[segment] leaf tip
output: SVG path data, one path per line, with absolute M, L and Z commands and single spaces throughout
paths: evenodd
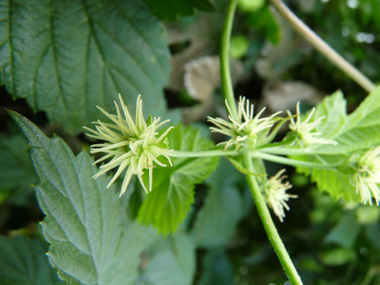
M 14 117 L 17 113 L 18 115 L 20 114 L 12 110 L 5 108 L 3 108 L 7 111 L 5 112 L 9 112 L 8 113 L 13 119 L 13 115 Z

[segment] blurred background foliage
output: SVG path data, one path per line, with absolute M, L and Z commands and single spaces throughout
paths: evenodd
M 240 284 L 286 284 L 286 278 L 261 224 L 243 177 L 222 158 L 215 173 L 196 188 L 195 202 L 189 215 L 177 234 L 166 239 L 159 239 L 141 255 L 141 273 L 135 284 Z M 262 0 L 240 0 L 231 41 L 231 66 L 236 96 L 244 95 L 260 108 L 267 105 L 268 113 L 287 109 L 294 110 L 296 101 L 301 101 L 304 111 L 313 106 L 325 96 L 341 88 L 348 102 L 348 112 L 354 110 L 366 95 L 365 91 L 328 61 L 295 32 L 286 21 Z M 290 192 L 299 196 L 289 202 L 291 208 L 282 224 L 274 217 L 281 236 L 305 284 L 325 285 L 344 284 L 372 285 L 380 284 L 380 213 L 377 207 L 361 206 L 333 200 L 327 195 L 321 194 L 308 179 L 288 167 L 287 174 L 293 186 Z M 219 43 L 227 1 L 216 1 L 205 4 L 198 0 L 193 7 L 185 0 L 181 11 L 157 10 L 157 1 L 145 0 L 155 15 L 163 21 L 170 51 L 170 77 L 164 90 L 168 108 L 181 112 L 185 124 L 195 123 L 206 136 L 210 135 L 206 127 L 206 115 L 226 116 L 219 86 Z M 0 233 L 11 237 L 21 234 L 40 238 L 39 223 L 43 216 L 34 197 L 31 185 L 38 181 L 26 151 L 29 146 L 13 125 L 4 108 L 18 111 L 33 121 L 48 135 L 57 134 L 67 142 L 76 154 L 90 143 L 82 134 L 74 136 L 58 123 L 51 124 L 44 112 L 34 112 L 23 98 L 14 101 L 3 85 L 1 89 L 0 135 Z M 304 22 L 349 61 L 376 83 L 380 83 L 380 2 L 375 0 L 290 0 L 285 2 Z M 162 264 L 178 269 L 178 275 L 162 274 Z M 129 200 L 131 211 L 141 203 L 141 198 L 133 194 Z M 282 166 L 267 163 L 268 174 L 274 175 Z M 183 253 L 170 250 L 175 244 L 183 249 Z M 223 138 L 211 136 L 217 141 Z M 187 264 L 189 257 L 194 263 Z

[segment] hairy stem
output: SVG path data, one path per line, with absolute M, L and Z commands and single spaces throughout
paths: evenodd
M 236 156 L 240 154 L 242 154 L 238 151 L 226 151 L 220 150 L 200 151 L 177 151 L 173 150 L 171 153 L 171 155 L 173 155 L 177 157 L 203 157 L 222 156 Z
M 302 285 L 302 282 L 280 238 L 269 212 L 268 208 L 259 188 L 256 178 L 252 175 L 247 174 L 246 177 L 254 200 L 265 229 L 277 255 L 290 281 L 294 285 Z M 229 68 L 229 43 L 233 20 L 236 8 L 237 0 L 231 0 L 228 7 L 224 28 L 222 36 L 220 59 L 221 63 L 221 83 L 224 96 L 228 103 L 233 114 L 229 114 L 237 120 L 236 108 Z M 249 172 L 253 173 L 255 172 L 249 152 L 247 151 L 241 155 L 243 161 L 243 165 Z
M 284 16 L 287 20 L 295 29 L 299 33 L 312 45 L 338 67 L 338 68 L 355 81 L 364 89 L 369 92 L 371 92 L 376 88 L 375 84 L 371 81 L 362 73 L 346 60 L 325 42 L 303 22 L 299 18 L 280 0 L 268 0 L 278 11 L 278 12 Z
M 288 156 L 291 155 L 318 155 L 329 154 L 329 152 L 325 152 L 322 148 L 304 148 L 282 147 L 274 147 L 268 146 L 270 147 L 259 148 L 258 150 L 263 153 L 267 153 L 271 154 Z
M 227 102 L 230 107 L 232 113 L 231 116 L 235 119 L 237 119 L 237 112 L 235 100 L 233 92 L 232 79 L 231 81 L 230 70 L 229 57 L 230 39 L 233 21 L 234 16 L 238 0 L 231 0 L 228 7 L 222 34 L 220 56 L 220 64 L 222 84 L 221 84 L 224 97 L 227 101 Z
M 292 147 L 273 147 L 269 146 L 271 147 L 259 148 L 260 152 L 268 153 L 272 154 L 281 155 L 287 155 L 285 156 L 292 155 L 300 155 L 317 154 L 319 152 L 314 152 L 314 150 L 312 149 L 290 148 Z
M 248 183 L 258 211 L 261 219 L 270 241 L 292 285 L 302 285 L 302 282 L 294 266 L 280 237 L 274 224 L 265 201 L 263 196 L 260 191 L 259 186 L 255 177 L 251 175 L 245 175 Z M 243 166 L 251 172 L 254 172 L 254 168 L 248 152 L 243 155 Z
M 296 160 L 276 155 L 273 155 L 265 153 L 259 151 L 255 151 L 250 153 L 250 157 L 263 159 L 264 160 L 275 162 L 282 164 L 294 166 L 301 166 L 316 169 L 334 169 L 334 165 L 327 165 L 319 163 L 315 163 L 311 162 Z

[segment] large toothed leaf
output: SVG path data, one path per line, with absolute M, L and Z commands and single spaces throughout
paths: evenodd
M 330 96 L 327 96 L 317 107 L 314 114 L 314 118 L 317 119 L 323 116 L 327 116 L 323 119 L 321 124 L 317 126 L 317 130 L 323 133 L 323 138 L 330 138 L 335 136 L 340 130 L 344 124 L 347 118 L 346 109 L 346 102 L 341 91 L 337 91 Z
M 18 236 L 14 239 L 2 236 L 4 237 L 0 237 L 0 284 L 5 285 L 28 285 L 39 284 L 54 285 L 63 284 L 65 283 L 57 278 L 56 270 L 51 267 L 45 254 L 48 248 L 48 245 L 40 239 L 32 239 L 22 236 Z
M 144 0 L 151 8 L 152 10 L 160 19 L 165 20 L 174 21 L 180 16 L 189 16 L 193 15 L 196 9 L 203 11 L 211 12 L 215 11 L 214 6 L 207 0 L 184 0 L 180 1 L 172 0 Z
M 355 188 L 350 179 L 351 179 L 352 174 L 342 172 L 335 168 L 331 170 L 317 169 L 310 170 L 302 167 L 297 167 L 298 172 L 302 172 L 307 174 L 311 174 L 312 181 L 316 183 L 320 191 L 327 191 L 331 196 L 335 200 L 342 198 L 348 201 L 352 200 L 360 202 L 359 197 L 355 192 Z M 341 91 L 339 91 L 327 97 L 320 103 L 316 107 L 312 120 L 325 116 L 321 124 L 317 127 L 317 131 L 321 132 L 323 138 L 330 139 L 336 139 L 335 136 L 342 130 L 347 119 L 346 108 L 346 102 Z M 331 149 L 335 149 L 337 154 L 324 155 L 318 154 L 317 156 L 313 154 L 292 156 L 292 158 L 299 160 L 317 162 L 327 164 L 337 165 L 346 161 L 349 154 L 343 155 L 339 154 L 341 145 L 339 142 L 337 146 L 323 145 L 318 145 L 311 152 L 315 151 L 316 152 Z
M 84 150 L 76 158 L 62 139 L 55 137 L 50 139 L 46 136 L 31 122 L 17 113 L 10 111 L 10 115 L 25 135 L 31 147 L 29 152 L 40 181 L 35 188 L 39 204 L 46 216 L 41 224 L 44 236 L 50 244 L 48 255 L 52 265 L 57 268 L 61 278 L 72 284 L 130 284 L 134 280 L 139 262 L 139 254 L 154 235 L 154 231 L 128 220 L 121 209 L 118 195 L 113 187 L 106 189 L 109 178 L 105 176 L 100 177 L 96 180 L 91 178 L 97 171 L 92 159 Z
M 194 187 L 208 177 L 217 165 L 218 157 L 211 157 L 189 158 L 180 157 L 172 159 L 173 167 L 159 167 L 153 171 L 153 191 L 148 194 L 139 211 L 138 216 L 138 220 L 144 224 L 152 224 L 161 232 L 165 234 L 175 231 L 178 226 L 184 219 L 194 199 Z M 177 125 L 168 135 L 171 149 L 186 151 L 201 151 L 210 149 L 214 146 L 213 142 L 205 138 L 201 138 L 200 131 L 191 127 L 185 127 L 182 125 Z
M 323 132 L 323 137 L 336 140 L 339 146 L 327 145 L 322 145 L 311 152 L 321 154 L 346 155 L 353 152 L 361 150 L 366 150 L 372 147 L 380 144 L 380 86 L 366 98 L 354 112 L 349 115 L 346 114 L 346 103 L 341 92 L 336 92 L 330 97 L 326 97 L 321 103 L 317 105 L 317 109 L 312 119 L 312 121 L 323 115 L 327 116 L 324 121 L 317 130 Z
M 98 105 L 110 111 L 119 92 L 133 110 L 138 93 L 144 95 L 146 111 L 160 115 L 165 109 L 162 88 L 168 79 L 169 63 L 169 53 L 163 28 L 145 3 L 139 0 L 12 0 L 0 0 L 0 81 L 15 98 L 26 98 L 32 108 L 45 111 L 51 121 L 61 123 L 65 130 L 71 130 L 76 133 L 82 131 L 82 126 L 98 119 L 101 112 L 94 107 Z
M 311 172 L 311 177 L 321 191 L 326 191 L 335 199 L 343 198 L 348 201 L 353 201 L 360 202 L 360 197 L 356 190 L 352 177 L 354 173 L 352 168 L 348 167 L 348 158 L 354 153 L 362 151 L 366 151 L 373 147 L 380 145 L 380 88 L 378 88 L 368 96 L 352 114 L 346 115 L 346 102 L 341 92 L 337 92 L 330 96 L 325 98 L 321 103 L 316 106 L 316 110 L 312 120 L 317 119 L 322 116 L 327 116 L 318 127 L 317 131 L 322 132 L 322 138 L 335 139 L 338 143 L 336 146 L 332 145 L 320 145 L 315 148 L 304 150 L 310 154 L 293 156 L 294 159 L 317 162 L 329 165 L 339 165 L 332 170 L 313 169 Z M 298 171 L 310 173 L 310 171 L 300 167 Z

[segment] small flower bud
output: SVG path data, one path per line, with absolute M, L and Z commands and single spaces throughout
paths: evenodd
M 321 122 L 325 117 L 321 117 L 314 121 L 310 123 L 309 122 L 313 115 L 315 111 L 315 106 L 312 110 L 307 118 L 303 122 L 301 121 L 300 106 L 300 102 L 298 102 L 296 107 L 297 111 L 297 119 L 295 123 L 294 118 L 290 118 L 290 123 L 289 127 L 293 132 L 297 133 L 297 140 L 301 145 L 304 144 L 308 145 L 313 144 L 326 144 L 337 145 L 337 142 L 333 140 L 318 138 L 322 133 L 320 132 L 312 132 Z M 291 117 L 292 113 L 288 110 L 287 111 L 288 115 Z
M 379 187 L 380 179 L 380 146 L 375 147 L 377 148 L 372 148 L 360 156 L 357 162 L 356 168 L 356 172 L 352 178 L 352 182 L 356 188 L 356 193 L 360 193 L 361 201 L 364 205 L 368 202 L 372 206 L 372 198 L 374 199 L 376 204 L 379 205 L 380 203 L 380 191 Z
M 123 116 L 117 103 L 115 104 L 117 115 L 110 114 L 98 106 L 98 109 L 104 113 L 114 124 L 101 122 L 100 120 L 94 122 L 96 130 L 85 127 L 84 128 L 93 134 L 86 134 L 93 138 L 106 141 L 105 143 L 97 144 L 92 144 L 90 153 L 103 153 L 107 154 L 93 163 L 95 164 L 111 158 L 111 160 L 100 167 L 99 172 L 92 177 L 95 179 L 107 172 L 117 167 L 118 169 L 106 188 L 109 188 L 126 168 L 127 170 L 121 188 L 120 197 L 124 194 L 131 179 L 132 175 L 136 175 L 145 191 L 148 192 L 142 178 L 145 169 L 149 169 L 149 191 L 152 191 L 152 183 L 154 163 L 163 166 L 167 166 L 156 158 L 163 155 L 168 161 L 172 165 L 170 157 L 172 150 L 167 149 L 168 144 L 166 136 L 172 127 L 168 128 L 161 136 L 156 137 L 158 134 L 157 129 L 169 121 L 167 120 L 160 123 L 160 118 L 156 118 L 150 119 L 146 122 L 143 115 L 141 94 L 138 96 L 136 107 L 136 117 L 134 121 L 122 99 L 121 95 L 119 94 L 120 103 Z
M 281 176 L 285 171 L 285 169 L 281 169 L 276 175 L 272 177 L 265 183 L 263 188 L 264 192 L 265 199 L 269 207 L 273 209 L 275 216 L 276 214 L 282 223 L 285 216 L 284 208 L 289 211 L 290 209 L 286 202 L 291 198 L 297 198 L 297 195 L 288 194 L 285 192 L 293 186 L 289 182 L 283 183 L 281 181 L 288 176 Z
M 209 129 L 213 132 L 219 132 L 232 138 L 228 141 L 220 143 L 218 145 L 225 145 L 225 151 L 230 145 L 235 145 L 236 151 L 242 145 L 249 148 L 254 149 L 259 142 L 265 139 L 271 127 L 273 126 L 274 122 L 273 118 L 282 112 L 278 112 L 266 118 L 258 118 L 265 111 L 264 107 L 254 118 L 254 106 L 249 104 L 249 100 L 241 96 L 238 105 L 238 114 L 236 120 L 230 115 L 228 117 L 230 122 L 220 118 L 214 118 L 208 117 L 208 121 L 209 121 L 219 128 L 212 127 Z M 230 107 L 226 101 L 226 106 L 230 114 L 232 114 Z

